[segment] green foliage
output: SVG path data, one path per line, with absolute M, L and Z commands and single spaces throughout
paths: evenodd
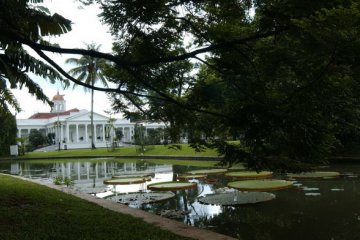
M 121 141 L 124 136 L 124 135 L 121 128 L 116 128 L 115 131 L 116 140 Z
M 20 107 L 17 101 L 10 91 L 11 88 L 21 88 L 26 87 L 29 93 L 38 99 L 51 105 L 50 99 L 43 93 L 42 88 L 28 74 L 29 72 L 53 83 L 57 80 L 67 84 L 67 81 L 60 76 L 57 71 L 42 61 L 31 56 L 28 52 L 24 50 L 22 44 L 18 41 L 31 41 L 40 42 L 45 45 L 52 45 L 43 39 L 44 36 L 53 36 L 62 34 L 71 30 L 71 25 L 70 21 L 57 14 L 51 16 L 44 6 L 37 8 L 35 4 L 42 1 L 33 1 L 31 6 L 28 1 L 21 1 L 2 1 L 0 5 L 0 30 L 2 34 L 0 41 L 0 98 L 3 99 L 0 103 L 0 108 L 7 110 L 11 105 L 16 111 L 20 111 Z
M 55 139 L 55 133 L 48 133 L 47 136 L 47 143 L 52 145 L 53 143 L 54 145 Z
M 42 132 L 36 129 L 32 129 L 30 130 L 29 139 L 29 143 L 35 148 L 37 148 L 41 146 L 47 142 L 47 138 L 44 136 Z
M 64 180 L 64 184 L 68 187 L 70 187 L 74 185 L 74 181 L 70 178 L 72 177 L 65 177 Z
M 57 176 L 53 179 L 53 183 L 56 185 L 62 185 L 63 181 L 63 177 L 61 176 Z
M 145 130 L 147 131 L 146 141 L 148 145 L 157 145 L 161 144 L 161 141 L 164 135 L 164 130 L 161 128 L 158 128 L 154 129 L 149 129 Z
M 68 187 L 70 187 L 74 185 L 74 181 L 70 178 L 72 177 L 67 177 L 57 176 L 53 179 L 53 183 L 56 185 L 63 185 L 63 184 L 67 186 Z
M 16 120 L 14 116 L 9 112 L 5 110 L 0 107 L 0 156 L 8 156 L 10 153 L 10 145 L 18 144 L 16 143 L 17 131 Z
M 145 128 L 143 125 L 139 124 L 135 124 L 134 129 L 134 142 L 136 146 L 137 144 L 137 152 L 143 154 L 146 150 Z
M 225 155 L 224 161 L 231 164 L 240 161 L 246 161 L 249 167 L 259 169 L 263 168 L 293 170 L 313 164 L 324 163 L 326 158 L 339 146 L 349 145 L 348 136 L 358 140 L 360 114 L 358 93 L 360 89 L 358 64 L 360 53 L 360 4 L 354 0 L 324 1 L 276 1 L 272 0 L 258 1 L 186 1 L 167 0 L 163 1 L 117 0 L 112 1 L 82 0 L 84 4 L 102 3 L 101 20 L 109 26 L 114 38 L 113 55 L 99 53 L 95 50 L 81 51 L 85 58 L 94 60 L 102 57 L 115 63 L 102 66 L 103 73 L 114 88 L 109 90 L 113 101 L 112 106 L 116 111 L 121 111 L 129 118 L 154 121 L 165 121 L 169 126 L 165 135 L 173 143 L 178 143 L 185 129 L 191 144 L 201 151 L 201 145 L 216 147 L 220 153 Z M 66 20 L 56 16 L 47 16 L 27 6 L 26 1 L 7 1 L 1 19 L 15 23 L 15 31 L 11 25 L 0 25 L 6 34 L 1 42 L 6 56 L 17 56 L 15 66 L 37 67 L 35 73 L 43 72 L 45 68 L 34 59 L 26 57 L 17 41 L 32 46 L 28 41 L 43 42 L 39 33 L 52 34 L 56 31 L 60 34 L 69 30 Z M 18 81 L 28 86 L 34 92 L 38 92 L 38 88 L 24 77 L 19 80 L 9 80 L 14 87 Z M 12 76 L 11 66 L 5 58 L 0 63 L 1 73 Z M 146 139 L 139 129 L 136 138 L 143 154 Z M 17 106 L 6 86 L 2 96 L 10 104 Z M 238 146 L 228 145 L 227 140 L 237 140 L 242 143 Z M 83 71 L 77 78 L 84 81 L 89 75 Z M 93 70 L 99 65 L 80 64 Z M 66 50 L 51 48 L 53 51 L 70 53 Z M 35 14 L 31 20 L 25 10 Z M 15 38 L 7 32 L 18 32 Z M 86 86 L 95 87 L 91 80 Z M 37 20 L 39 27 L 33 28 Z M 46 48 L 38 45 L 37 50 Z

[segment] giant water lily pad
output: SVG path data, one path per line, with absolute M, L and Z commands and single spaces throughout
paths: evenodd
M 176 178 L 183 180 L 198 179 L 203 179 L 207 177 L 207 175 L 205 174 L 188 174 L 186 175 L 180 175 Z
M 116 179 L 104 180 L 104 184 L 111 185 L 120 185 L 137 184 L 144 183 L 146 180 L 143 178 L 118 178 L 120 179 Z
M 230 172 L 225 174 L 226 177 L 235 178 L 244 179 L 261 178 L 268 178 L 272 177 L 272 172 L 266 171 L 257 172 L 255 171 L 239 171 L 237 172 Z
M 147 185 L 148 189 L 158 191 L 170 190 L 174 190 L 189 189 L 194 188 L 198 185 L 196 183 L 190 182 L 163 182 L 159 183 L 156 183 Z
M 340 173 L 338 172 L 328 172 L 317 171 L 313 172 L 307 172 L 296 174 L 288 174 L 288 177 L 296 179 L 329 179 L 336 178 L 340 176 Z
M 134 205 L 138 205 L 152 203 L 163 201 L 173 198 L 175 194 L 171 192 L 146 192 L 142 193 L 133 193 L 116 195 L 112 195 L 106 198 L 119 203 L 129 205 L 129 204 Z
M 236 191 L 238 192 L 233 192 L 217 194 L 213 194 L 202 197 L 198 199 L 199 202 L 204 204 L 219 205 L 228 206 L 246 204 L 251 204 L 268 201 L 275 199 L 276 197 L 274 194 L 265 192 L 240 192 Z
M 113 174 L 112 179 L 118 179 L 133 178 L 142 178 L 146 180 L 146 181 L 150 181 L 151 179 L 151 175 L 147 174 L 149 175 L 143 175 L 139 174 L 141 175 L 114 175 Z
M 187 174 L 192 174 L 196 175 L 201 174 L 222 174 L 228 171 L 227 169 L 204 169 L 200 170 L 195 170 L 187 172 Z
M 228 183 L 228 187 L 229 187 L 244 191 L 261 191 L 266 190 L 264 191 L 271 190 L 277 190 L 282 189 L 289 188 L 293 186 L 293 184 L 291 181 L 281 180 L 272 180 L 266 179 L 268 180 L 248 180 L 232 182 Z

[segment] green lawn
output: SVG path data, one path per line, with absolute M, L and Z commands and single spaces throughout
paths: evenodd
M 64 239 L 68 240 L 75 239 L 105 239 L 109 240 L 114 239 L 135 240 L 154 239 L 158 240 L 165 239 L 188 239 L 176 235 L 152 225 L 146 223 L 139 219 L 126 215 L 113 212 L 96 205 L 58 191 L 32 183 L 6 176 L 0 175 L 0 240 L 17 239 L 21 240 L 34 239 Z
M 113 151 L 109 151 L 105 148 L 100 148 L 93 150 L 89 149 L 69 150 L 65 150 L 50 152 L 31 152 L 22 157 L 28 158 L 35 157 L 59 157 L 82 156 L 132 156 L 141 155 L 136 151 L 136 147 L 121 147 Z M 181 149 L 169 148 L 169 146 L 159 145 L 153 146 L 149 146 L 147 151 L 143 155 L 148 155 L 155 156 L 153 155 L 180 156 L 217 156 L 216 150 L 211 149 L 207 149 L 203 152 L 197 152 L 186 144 L 181 144 Z

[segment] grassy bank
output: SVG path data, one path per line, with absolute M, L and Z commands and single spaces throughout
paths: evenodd
M 120 147 L 115 149 L 115 151 L 110 151 L 105 148 L 100 148 L 92 150 L 90 149 L 65 150 L 48 152 L 34 152 L 26 153 L 25 156 L 21 156 L 20 158 L 25 158 L 48 157 L 63 157 L 90 156 L 134 156 L 141 155 L 136 151 L 136 147 L 130 146 L 132 147 Z M 202 152 L 197 152 L 186 144 L 180 144 L 181 148 L 179 149 L 168 146 L 161 145 L 149 146 L 147 150 L 143 155 L 152 156 L 156 155 L 169 156 L 217 156 L 216 150 L 211 149 L 207 149 Z
M 188 239 L 176 235 L 152 225 L 146 223 L 139 219 L 129 216 L 116 213 L 96 205 L 66 194 L 49 188 L 7 176 L 0 175 L 0 239 L 4 240 L 17 239 L 21 240 L 34 239 L 65 239 L 69 240 L 74 239 L 142 239 Z

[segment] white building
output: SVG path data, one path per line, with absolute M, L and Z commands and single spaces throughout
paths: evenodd
M 90 111 L 86 110 L 80 110 L 76 109 L 66 110 L 66 102 L 63 95 L 58 94 L 53 97 L 53 107 L 49 113 L 37 113 L 33 115 L 28 119 L 17 119 L 18 137 L 26 138 L 32 129 L 37 129 L 47 136 L 51 132 L 54 137 L 54 142 L 57 146 L 60 142 L 61 149 L 91 148 L 91 126 Z M 104 116 L 94 112 L 93 116 L 94 128 L 94 141 L 96 147 L 108 147 L 115 134 L 115 129 L 122 131 L 123 137 L 119 144 L 130 143 L 134 142 L 134 129 L 135 123 L 131 123 L 130 120 L 122 119 L 117 119 L 113 124 L 109 124 L 109 117 Z M 163 128 L 166 126 L 162 123 L 143 123 L 143 125 L 146 129 Z

